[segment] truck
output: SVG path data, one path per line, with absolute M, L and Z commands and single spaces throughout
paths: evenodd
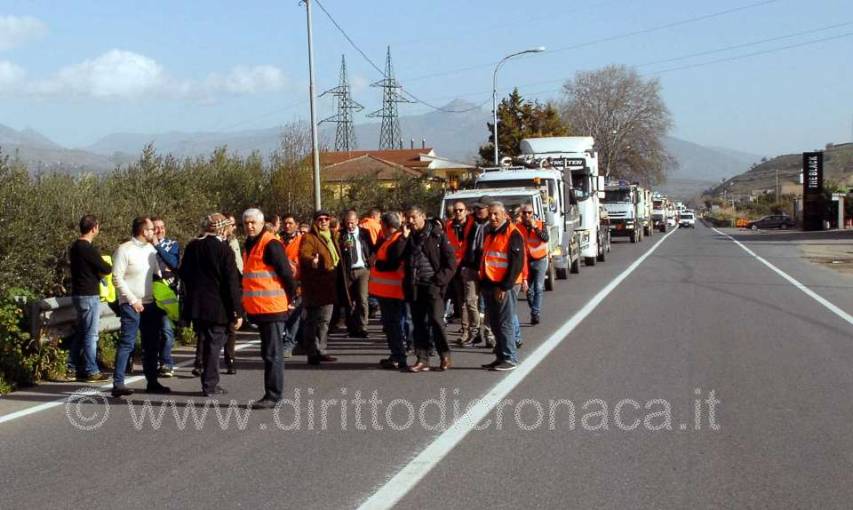
M 451 205 L 462 201 L 470 211 L 472 205 L 479 202 L 486 204 L 497 201 L 501 202 L 511 216 L 513 211 L 527 203 L 532 204 L 535 218 L 545 221 L 549 234 L 549 251 L 552 255 L 550 259 L 545 281 L 545 291 L 552 291 L 557 277 L 557 269 L 553 254 L 560 253 L 559 246 L 558 226 L 544 220 L 548 217 L 548 211 L 543 202 L 542 195 L 538 189 L 517 186 L 513 187 L 479 188 L 447 192 L 443 197 L 439 215 L 442 220 L 446 220 L 446 212 Z
M 653 226 L 661 232 L 666 232 L 669 225 L 669 212 L 668 199 L 664 196 L 656 192 L 653 196 L 653 208 L 652 212 Z
M 612 180 L 605 183 L 605 196 L 603 200 L 609 220 L 609 230 L 611 237 L 625 236 L 630 238 L 631 243 L 636 243 L 642 241 L 643 235 L 643 226 L 640 218 L 641 210 L 641 197 L 643 190 L 637 184 L 633 184 L 623 180 Z
M 576 235 L 585 265 L 593 266 L 598 261 L 605 261 L 607 254 L 610 250 L 610 231 L 606 223 L 602 225 L 600 201 L 604 196 L 604 176 L 599 176 L 598 155 L 594 148 L 594 138 L 587 136 L 576 136 L 572 137 L 550 137 L 521 139 L 518 159 L 528 166 L 556 169 L 562 176 L 565 188 L 562 197 L 563 203 L 556 204 L 557 207 L 575 206 L 578 214 L 578 224 L 571 235 Z
M 495 190 L 518 189 L 533 191 L 537 194 L 544 210 L 539 217 L 543 220 L 548 229 L 550 242 L 548 275 L 552 274 L 559 280 L 566 279 L 569 272 L 578 273 L 580 269 L 580 251 L 581 237 L 577 231 L 579 223 L 577 205 L 571 202 L 571 180 L 565 181 L 563 173 L 557 169 L 521 166 L 511 166 L 511 160 L 509 165 L 491 168 L 484 168 L 475 180 L 474 189 L 494 200 Z M 546 279 L 546 286 L 554 284 L 552 279 Z

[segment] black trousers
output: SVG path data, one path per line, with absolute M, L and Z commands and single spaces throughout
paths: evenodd
M 194 327 L 199 345 L 201 345 L 200 351 L 202 355 L 202 374 L 201 378 L 202 386 L 202 391 L 206 393 L 212 393 L 218 385 L 220 379 L 219 370 L 219 356 L 221 351 L 227 340 L 228 330 L 228 325 L 218 324 L 205 321 L 194 321 Z
M 224 355 L 225 365 L 228 368 L 234 368 L 235 364 L 236 348 L 236 332 L 229 327 L 227 329 L 227 339 L 225 343 L 225 351 Z M 198 369 L 202 369 L 205 356 L 205 345 L 196 331 L 197 340 L 195 353 L 194 368 Z
M 285 329 L 285 321 L 273 321 L 269 322 L 258 322 L 261 342 L 261 354 L 264 366 L 264 398 L 277 402 L 282 399 L 284 384 L 283 337 Z
M 442 356 L 446 355 L 450 350 L 444 322 L 444 301 L 441 289 L 433 285 L 417 285 L 414 299 L 410 304 L 414 330 L 414 343 L 419 362 L 428 360 L 434 343 L 435 350 Z

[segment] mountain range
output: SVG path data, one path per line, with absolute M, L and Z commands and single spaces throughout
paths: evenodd
M 62 147 L 32 129 L 16 130 L 0 125 L 0 146 L 5 154 L 15 155 L 35 171 L 57 171 L 74 172 L 82 170 L 105 171 L 135 159 L 146 144 L 153 143 L 157 151 L 183 157 L 210 153 L 213 149 L 225 145 L 232 151 L 247 154 L 253 151 L 269 154 L 278 149 L 280 127 L 228 132 L 113 133 L 88 146 L 74 149 Z M 490 119 L 491 113 L 461 100 L 456 100 L 438 110 L 419 115 L 400 116 L 400 124 L 404 147 L 425 145 L 434 148 L 437 154 L 450 159 L 467 162 L 476 159 L 477 148 L 488 140 L 487 123 Z M 759 160 L 759 156 L 722 148 L 706 146 L 667 136 L 664 144 L 678 163 L 678 167 L 670 171 L 668 181 L 660 188 L 665 192 L 681 195 L 688 192 L 692 195 L 726 178 L 742 173 L 753 163 Z M 356 124 L 355 133 L 359 148 L 377 147 L 380 124 L 376 122 Z M 334 141 L 334 126 L 323 125 L 321 140 Z

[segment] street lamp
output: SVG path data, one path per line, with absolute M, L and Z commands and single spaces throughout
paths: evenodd
M 308 52 L 309 74 L 309 98 L 310 112 L 312 155 L 314 198 L 314 204 L 315 210 L 320 210 L 321 206 L 321 189 L 320 172 L 319 147 L 316 114 L 316 93 L 314 73 L 313 52 L 312 21 L 311 0 L 300 0 L 306 6 L 307 26 Z
M 493 76 L 493 126 L 494 148 L 494 165 L 499 166 L 498 128 L 497 107 L 497 92 L 496 79 L 498 71 L 504 63 L 511 58 L 525 54 L 534 53 L 541 53 L 547 49 L 543 46 L 520 51 L 506 56 L 500 60 L 495 69 Z

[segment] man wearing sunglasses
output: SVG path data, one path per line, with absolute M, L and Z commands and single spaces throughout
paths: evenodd
M 465 203 L 460 201 L 453 204 L 452 209 L 452 216 L 445 226 L 445 233 L 449 243 L 454 251 L 457 267 L 456 271 L 449 285 L 448 296 L 453 299 L 456 315 L 461 317 L 461 334 L 456 343 L 461 346 L 471 345 L 479 331 L 479 314 L 477 284 L 477 277 L 476 273 L 466 269 L 461 263 L 467 248 L 468 239 L 474 226 L 474 219 L 469 213 Z
M 321 210 L 314 213 L 314 223 L 310 231 L 303 236 L 299 251 L 299 261 L 302 289 L 302 301 L 306 311 L 303 341 L 309 364 L 315 365 L 338 361 L 326 353 L 329 326 L 335 305 L 345 308 L 351 306 L 349 295 L 349 271 L 345 271 L 338 239 L 330 229 L 331 215 L 326 211 Z
M 530 324 L 535 325 L 540 323 L 541 306 L 544 294 L 544 285 L 546 274 L 548 268 L 549 240 L 548 232 L 541 220 L 535 218 L 533 204 L 527 203 L 521 207 L 521 217 L 517 227 L 524 238 L 526 247 L 528 264 L 527 299 L 530 310 Z

